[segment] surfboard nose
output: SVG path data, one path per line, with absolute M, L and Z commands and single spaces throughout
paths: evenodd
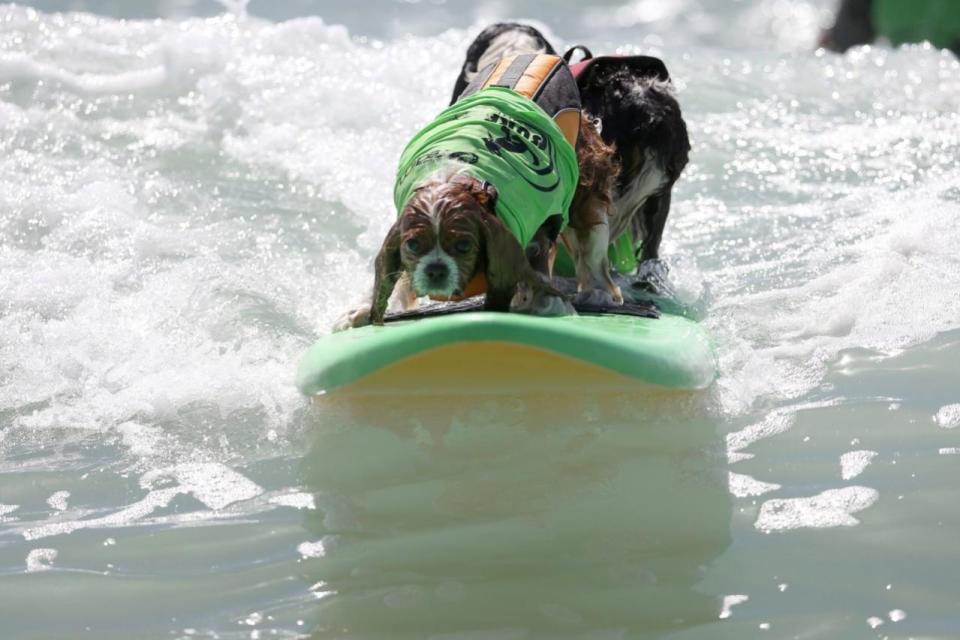
M 500 313 L 470 312 L 350 330 L 321 338 L 302 358 L 298 372 L 298 388 L 308 396 L 332 393 L 364 395 L 393 394 L 472 394 L 547 391 L 576 393 L 625 390 L 645 386 L 690 391 L 709 387 L 717 373 L 716 357 L 708 334 L 697 322 L 667 314 L 654 318 L 586 315 L 550 318 Z

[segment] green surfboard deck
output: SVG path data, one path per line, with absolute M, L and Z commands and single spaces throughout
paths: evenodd
M 700 324 L 682 317 L 665 314 L 658 318 L 610 315 L 585 315 L 549 318 L 504 313 L 470 312 L 363 327 L 321 337 L 304 355 L 298 367 L 297 384 L 302 393 L 311 396 L 361 389 L 385 393 L 406 388 L 429 394 L 437 384 L 447 390 L 461 387 L 466 394 L 497 385 L 489 384 L 522 368 L 533 372 L 509 383 L 513 388 L 549 378 L 552 389 L 578 389 L 578 376 L 589 377 L 592 385 L 615 390 L 637 382 L 673 390 L 697 390 L 709 386 L 717 375 L 716 354 L 709 334 Z M 402 381 L 395 390 L 393 381 Z

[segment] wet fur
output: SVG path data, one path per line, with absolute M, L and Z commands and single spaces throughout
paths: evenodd
M 630 230 L 635 244 L 642 243 L 641 261 L 659 259 L 659 248 L 670 207 L 672 188 L 688 162 L 690 145 L 686 126 L 670 82 L 659 77 L 639 76 L 631 69 L 625 67 L 605 73 L 589 74 L 579 80 L 584 110 L 600 119 L 603 140 L 614 147 L 620 172 L 616 182 L 611 237 L 615 238 L 624 231 Z
M 622 304 L 623 298 L 621 291 L 612 279 L 607 250 L 612 235 L 610 229 L 615 182 L 619 173 L 614 148 L 603 141 L 593 122 L 585 115 L 581 115 L 580 134 L 577 145 L 577 155 L 580 172 L 578 186 L 570 208 L 568 225 L 562 234 L 562 239 L 570 255 L 574 258 L 578 285 L 578 301 L 595 301 L 599 294 L 603 303 Z M 604 292 L 610 299 L 604 299 Z
M 565 234 L 565 242 L 593 246 L 603 229 L 596 228 L 595 237 L 585 243 L 584 228 L 597 227 L 604 211 L 609 215 L 608 239 L 616 239 L 623 231 L 630 231 L 635 245 L 642 243 L 641 261 L 658 259 L 660 243 L 670 208 L 672 188 L 687 163 L 690 149 L 688 133 L 665 67 L 640 70 L 613 64 L 590 69 L 578 79 L 584 116 L 600 124 L 600 137 L 612 154 L 612 166 L 606 162 L 591 163 L 593 157 L 578 144 L 578 159 L 589 161 L 581 165 L 581 180 L 589 192 L 579 191 L 570 212 L 570 225 L 581 233 L 579 240 L 572 234 Z M 453 103 L 466 85 L 464 76 L 470 69 L 475 73 L 479 61 L 494 44 L 506 41 L 510 32 L 515 30 L 515 49 L 500 52 L 504 55 L 554 51 L 549 42 L 533 27 L 511 23 L 498 23 L 485 28 L 471 44 L 454 90 Z M 603 180 L 615 176 L 610 204 L 603 201 Z M 535 50 L 523 49 L 523 35 L 537 43 Z M 602 267 L 594 263 L 590 268 L 595 273 Z M 606 256 L 606 252 L 590 250 L 593 254 Z M 589 278 L 596 283 L 595 274 Z
M 547 282 L 540 278 L 531 266 L 523 249 L 495 214 L 496 193 L 492 186 L 483 184 L 471 177 L 453 174 L 440 176 L 417 189 L 388 233 L 375 262 L 375 280 L 369 322 L 381 325 L 390 297 L 402 274 L 414 274 L 420 261 L 439 245 L 457 262 L 457 286 L 451 293 L 458 296 L 478 273 L 485 273 L 487 284 L 485 310 L 508 312 L 519 282 L 539 295 L 562 295 Z M 469 240 L 470 251 L 456 252 L 456 243 Z M 418 291 L 414 282 L 414 295 L 429 295 L 430 291 Z M 413 252 L 409 247 L 411 241 L 416 241 L 419 250 Z

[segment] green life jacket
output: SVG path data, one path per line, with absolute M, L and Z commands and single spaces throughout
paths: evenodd
M 893 45 L 929 41 L 938 48 L 957 48 L 960 44 L 960 0 L 874 0 L 872 8 L 872 19 L 876 32 L 889 40 Z
M 448 167 L 492 184 L 498 191 L 496 211 L 498 217 L 517 239 L 521 246 L 525 247 L 539 227 L 553 216 L 560 216 L 565 227 L 579 175 L 576 153 L 555 121 L 532 100 L 508 88 L 492 86 L 464 98 L 446 109 L 412 139 L 401 155 L 394 191 L 394 200 L 399 213 L 417 188 Z

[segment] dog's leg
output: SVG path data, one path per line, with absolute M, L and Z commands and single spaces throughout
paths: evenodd
M 402 311 L 410 311 L 417 307 L 417 297 L 408 273 L 404 272 L 400 277 L 395 288 L 388 305 L 388 309 L 398 309 Z M 370 316 L 371 306 L 368 302 L 344 312 L 334 323 L 331 331 L 335 333 L 348 329 L 361 327 L 370 324 Z
M 553 316 L 576 315 L 576 312 L 569 300 L 552 288 L 551 281 L 553 260 L 556 255 L 556 245 L 543 225 L 535 234 L 525 249 L 525 254 L 531 268 L 535 272 L 534 279 L 518 281 L 517 290 L 510 303 L 510 311 L 540 316 Z
M 588 304 L 615 305 L 623 305 L 623 294 L 611 277 L 608 250 L 610 242 L 610 231 L 609 220 L 605 205 L 597 198 L 590 198 L 581 205 L 589 208 L 589 213 L 583 212 L 577 215 L 580 220 L 589 220 L 591 224 L 566 227 L 563 233 L 564 240 L 575 262 L 578 291 L 575 302 Z
M 640 262 L 659 259 L 659 248 L 671 204 L 672 184 L 666 186 L 662 192 L 647 199 L 639 213 L 643 218 L 643 228 L 645 232 L 645 236 L 642 241 L 642 248 Z
M 532 269 L 537 272 L 549 278 L 551 274 L 550 256 L 553 249 L 553 244 L 545 228 L 541 226 L 525 248 L 525 255 Z
M 410 311 L 416 308 L 417 304 L 417 296 L 413 286 L 411 276 L 405 270 L 400 277 L 396 285 L 387 309 L 398 309 L 401 311 Z
M 664 296 L 672 295 L 673 290 L 668 280 L 669 269 L 666 263 L 659 258 L 659 248 L 670 207 L 672 183 L 659 194 L 650 197 L 644 204 L 641 212 L 637 214 L 646 233 L 643 239 L 636 279 L 632 286 L 635 291 Z

